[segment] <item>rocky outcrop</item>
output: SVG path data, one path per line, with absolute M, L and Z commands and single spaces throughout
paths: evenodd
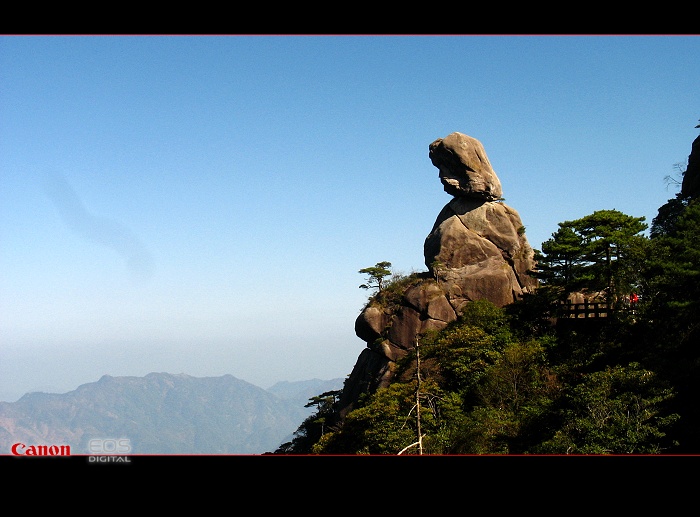
M 501 184 L 480 142 L 469 136 L 456 132 L 429 144 L 429 158 L 438 171 L 444 190 L 454 198 L 442 209 L 424 243 L 425 273 L 414 274 L 402 280 L 400 293 L 391 297 L 376 293 L 355 321 L 355 333 L 367 343 L 346 382 L 340 398 L 339 421 L 351 410 L 361 394 L 370 393 L 390 383 L 395 362 L 413 349 L 420 335 L 430 330 L 440 330 L 458 318 L 465 305 L 474 300 L 488 300 L 501 307 L 510 304 L 537 287 L 537 280 L 528 273 L 535 268 L 534 253 L 525 236 L 525 229 L 517 211 L 503 203 Z
M 681 192 L 682 196 L 694 199 L 700 195 L 700 135 L 693 142 L 690 155 L 689 155 L 687 168 L 683 176 Z

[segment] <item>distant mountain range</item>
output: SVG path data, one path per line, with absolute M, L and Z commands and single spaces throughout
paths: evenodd
M 71 445 L 71 455 L 94 453 L 103 444 L 105 453 L 117 443 L 129 445 L 115 452 L 129 450 L 129 454 L 254 455 L 274 451 L 281 444 L 290 440 L 299 426 L 316 408 L 304 408 L 312 397 L 328 391 L 342 389 L 344 379 L 279 382 L 267 390 L 229 375 L 217 377 L 193 377 L 185 374 L 151 373 L 143 377 L 114 377 L 106 375 L 96 382 L 82 385 L 73 391 L 61 394 L 35 392 L 26 394 L 15 402 L 0 402 L 0 454 L 11 454 L 12 444 L 19 442 L 29 445 Z

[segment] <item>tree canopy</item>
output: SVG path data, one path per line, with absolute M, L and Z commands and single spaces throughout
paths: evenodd
M 384 260 L 375 264 L 375 266 L 364 268 L 359 270 L 359 273 L 367 275 L 366 283 L 360 285 L 359 287 L 363 289 L 377 289 L 377 291 L 381 292 L 384 286 L 385 277 L 390 277 L 392 273 L 391 269 L 392 263 Z
M 549 239 L 542 244 L 542 250 L 535 251 L 538 270 L 535 274 L 547 287 L 557 289 L 563 299 L 570 293 L 585 288 L 591 291 L 601 291 L 608 303 L 614 303 L 636 288 L 638 263 L 645 253 L 646 238 L 641 233 L 648 228 L 643 217 L 632 217 L 616 210 L 601 210 L 580 219 L 559 223 L 559 228 Z

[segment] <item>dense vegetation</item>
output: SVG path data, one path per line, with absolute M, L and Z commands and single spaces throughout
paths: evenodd
M 678 194 L 660 208 L 649 229 L 643 218 L 630 216 L 614 210 L 601 210 L 577 220 L 563 222 L 536 254 L 540 284 L 536 292 L 503 309 L 483 300 L 469 303 L 460 318 L 439 332 L 422 335 L 412 354 L 399 361 L 391 385 L 363 398 L 338 429 L 324 425 L 334 413 L 338 392 L 327 392 L 309 401 L 318 410 L 301 424 L 292 441 L 281 446 L 275 453 L 315 454 L 700 454 L 700 200 Z M 561 310 L 570 293 L 596 294 L 612 310 L 606 318 L 564 319 Z M 406 277 L 385 280 L 391 263 L 384 262 L 360 272 L 380 274 L 373 297 L 390 304 L 400 298 L 388 295 L 411 280 Z M 630 306 L 629 294 L 638 293 L 639 301 Z

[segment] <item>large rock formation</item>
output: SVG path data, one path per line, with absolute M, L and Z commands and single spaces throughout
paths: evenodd
M 402 291 L 398 297 L 387 298 L 380 293 L 371 299 L 355 322 L 356 335 L 367 343 L 345 384 L 340 400 L 339 420 L 343 419 L 363 393 L 371 392 L 390 383 L 395 362 L 413 349 L 420 335 L 431 329 L 440 330 L 457 318 L 466 304 L 476 300 L 488 300 L 501 307 L 511 303 L 537 287 L 537 280 L 527 273 L 535 267 L 533 250 L 528 243 L 519 214 L 502 202 L 502 186 L 479 140 L 457 132 L 429 144 L 429 157 L 438 170 L 443 189 L 454 198 L 441 210 L 424 244 L 426 273 L 413 275 L 405 280 Z

